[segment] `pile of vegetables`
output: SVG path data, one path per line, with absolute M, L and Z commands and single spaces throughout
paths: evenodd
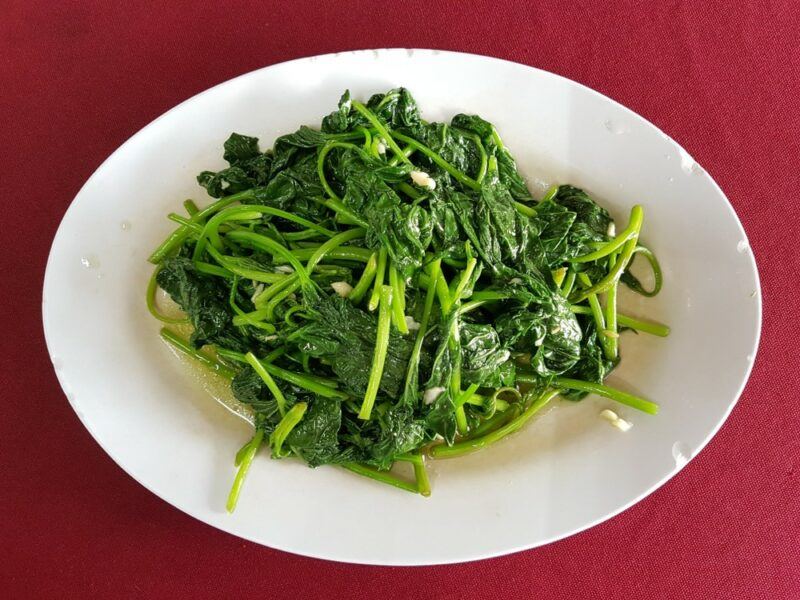
M 234 397 L 248 408 L 256 432 L 235 456 L 238 470 L 227 506 L 233 511 L 246 472 L 260 447 L 267 446 L 273 458 L 298 457 L 312 467 L 330 463 L 411 492 L 430 494 L 425 459 L 459 456 L 485 447 L 519 429 L 558 394 L 572 401 L 592 392 L 653 415 L 658 407 L 653 402 L 603 385 L 604 379 L 619 362 L 619 337 L 625 329 L 666 337 L 668 327 L 617 313 L 618 284 L 649 297 L 661 288 L 661 272 L 654 254 L 640 243 L 643 209 L 634 205 L 627 225 L 616 235 L 610 214 L 580 189 L 567 185 L 555 186 L 536 202 L 493 125 L 477 116 L 458 114 L 449 124 L 425 122 L 408 90 L 401 88 L 372 96 L 365 105 L 346 94 L 318 130 L 305 127 L 277 139 L 272 150 L 262 151 L 256 138 L 233 133 L 223 146 L 227 169 L 199 174 L 198 181 L 216 201 L 201 210 L 190 199 L 184 203 L 188 215 L 169 214 L 179 226 L 149 257 L 157 265 L 146 295 L 152 314 L 169 325 L 185 322 L 191 326 L 188 340 L 166 326 L 161 337 L 229 380 Z M 652 266 L 654 287 L 647 290 L 628 268 L 639 254 Z M 165 316 L 155 304 L 158 286 L 185 312 L 185 319 Z M 397 463 L 411 463 L 415 479 L 404 478 L 391 468 Z

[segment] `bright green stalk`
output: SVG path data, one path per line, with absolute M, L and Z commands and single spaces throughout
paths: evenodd
M 190 346 L 185 340 L 178 336 L 168 329 L 162 328 L 160 332 L 161 337 L 180 352 L 199 362 L 225 378 L 230 379 L 234 377 L 235 373 L 232 369 L 210 358 L 196 349 Z
M 554 283 L 556 287 L 561 288 L 568 271 L 567 267 L 564 267 L 551 271 L 551 275 Z
M 281 457 L 282 446 L 285 440 L 292 430 L 302 419 L 307 409 L 307 402 L 298 402 L 283 416 L 270 436 L 270 444 L 272 448 L 274 457 Z
M 389 280 L 393 291 L 392 300 L 392 320 L 399 333 L 406 334 L 409 332 L 405 318 L 404 307 L 405 292 L 404 291 L 405 285 L 401 277 L 394 266 L 395 265 L 389 264 Z
M 383 285 L 381 288 L 376 340 L 371 369 L 366 392 L 358 416 L 362 420 L 369 420 L 378 391 L 383 372 L 385 360 L 388 348 L 390 329 L 392 293 L 392 287 Z
M 400 159 L 410 165 L 410 161 L 394 140 L 385 127 L 375 115 L 365 106 L 360 101 L 352 100 L 352 106 L 368 120 L 378 132 L 385 142 Z
M 395 458 L 399 461 L 408 462 L 412 464 L 414 470 L 415 478 L 417 485 L 417 492 L 426 497 L 430 496 L 431 492 L 431 489 L 429 480 L 425 466 L 425 458 L 418 452 L 401 455 Z
M 252 352 L 248 352 L 245 356 L 246 360 L 266 385 L 275 398 L 281 415 L 283 416 L 286 411 L 286 400 L 284 395 L 271 376 L 266 370 L 262 364 Z
M 443 169 L 455 179 L 467 187 L 476 190 L 481 189 L 481 184 L 468 176 L 456 168 L 437 153 L 425 145 L 410 137 L 395 131 L 393 134 L 396 138 L 406 143 L 428 157 L 435 163 Z M 396 151 L 400 152 L 399 147 Z
M 670 332 L 670 328 L 663 324 L 655 322 L 644 321 L 618 313 L 617 316 L 618 325 L 660 337 L 667 337 Z M 572 305 L 570 308 L 573 313 L 580 314 L 591 314 L 591 308 L 584 306 Z
M 626 282 L 626 285 L 633 291 L 646 297 L 654 297 L 660 292 L 663 282 L 663 277 L 660 265 L 654 253 L 643 245 L 637 245 L 634 251 L 634 255 L 631 259 L 631 263 L 634 259 L 636 254 L 641 254 L 645 256 L 653 271 L 654 285 L 652 290 L 645 290 L 642 286 Z
M 149 262 L 156 264 L 162 262 L 164 258 L 181 246 L 191 233 L 191 229 L 186 227 L 180 227 L 164 240 L 148 259 Z M 220 199 L 192 216 L 191 220 L 196 223 L 202 222 L 209 216 L 218 212 L 228 206 L 234 203 L 252 199 L 255 192 L 251 189 Z
M 532 218 L 538 214 L 534 208 L 517 201 L 513 201 L 516 208 L 522 215 Z
M 360 262 L 367 263 L 373 252 L 372 250 L 355 246 L 344 246 L 331 249 L 325 254 L 325 258 L 329 260 L 336 260 Z M 291 249 L 291 254 L 300 260 L 308 260 L 318 248 L 312 247 L 305 248 Z
M 632 238 L 637 238 L 642 225 L 643 213 L 641 206 L 635 205 L 632 209 L 628 225 L 619 235 L 596 251 L 571 259 L 571 262 L 578 263 L 593 262 L 611 254 L 621 247 Z
M 618 355 L 617 305 L 617 296 L 618 282 L 615 282 L 606 293 L 605 315 L 606 321 L 606 329 L 602 333 L 607 340 L 607 345 L 603 347 L 607 352 L 607 357 L 611 360 L 615 360 Z M 616 256 L 612 253 L 609 257 L 609 267 L 612 269 L 616 261 Z
M 227 271 L 244 278 L 253 280 L 259 282 L 273 284 L 287 278 L 286 274 L 277 273 L 254 268 L 250 266 L 242 266 L 240 258 L 223 255 L 212 246 L 210 246 L 206 249 L 210 256 L 215 260 Z
M 498 429 L 518 416 L 521 410 L 518 405 L 513 405 L 506 410 L 501 412 L 499 411 L 494 415 L 486 420 L 475 428 L 466 436 L 458 440 L 461 442 L 482 437 L 485 435 Z
M 227 234 L 230 239 L 247 245 L 254 248 L 268 252 L 283 259 L 292 266 L 298 276 L 306 283 L 311 283 L 310 274 L 303 265 L 289 250 L 279 243 L 266 236 L 248 231 L 233 231 Z
M 240 462 L 238 471 L 236 475 L 226 503 L 227 512 L 231 513 L 235 510 L 241 490 L 244 481 L 254 458 L 263 440 L 264 432 L 262 429 L 258 429 L 248 446 L 246 451 L 242 457 Z
M 189 323 L 189 317 L 175 318 L 167 317 L 159 312 L 156 303 L 156 294 L 158 287 L 156 277 L 161 267 L 157 267 L 153 272 L 147 286 L 146 293 L 146 303 L 148 310 L 153 317 L 162 322 L 168 324 L 182 324 Z
M 389 472 L 385 471 L 380 471 L 372 467 L 356 463 L 345 463 L 340 466 L 350 471 L 377 481 L 414 493 L 418 493 L 417 485 L 408 482 L 395 476 Z
M 323 188 L 330 198 L 341 203 L 341 198 L 334 192 L 328 183 L 324 171 L 324 162 L 327 155 L 335 147 L 350 149 L 360 152 L 363 150 L 354 144 L 335 141 L 328 141 L 319 151 L 317 162 L 317 173 Z
M 426 293 L 422 316 L 419 329 L 417 333 L 414 346 L 408 364 L 405 385 L 404 397 L 417 392 L 415 384 L 420 362 L 421 350 L 428 327 L 436 294 L 436 290 L 434 286 L 430 286 Z M 429 265 L 428 270 L 430 276 L 437 279 L 441 268 L 441 259 L 436 259 Z
M 347 297 L 356 305 L 365 295 L 373 281 L 377 270 L 378 254 L 377 252 L 373 252 L 370 256 L 359 280 L 351 292 Z
M 402 156 L 406 157 L 410 157 L 416 150 L 412 146 L 407 146 L 402 149 Z M 401 162 L 401 155 L 395 155 L 392 159 L 388 161 L 389 166 L 395 166 Z
M 327 254 L 345 243 L 364 236 L 366 231 L 362 228 L 353 228 L 336 235 L 317 248 L 308 260 L 305 268 L 308 273 L 312 272 L 314 268 Z
M 478 384 L 473 383 L 464 391 L 457 397 L 454 400 L 454 405 L 456 409 L 461 408 L 466 403 L 472 404 L 472 402 L 469 402 L 479 387 Z M 477 403 L 482 405 L 482 401 Z
M 183 202 L 183 205 L 189 216 L 191 217 L 198 213 L 199 209 L 195 203 L 192 199 L 188 199 Z
M 567 273 L 562 285 L 560 287 L 562 296 L 568 297 L 572 291 L 576 278 L 577 274 L 575 270 L 570 268 Z
M 433 458 L 450 458 L 473 452 L 485 448 L 519 429 L 534 415 L 540 410 L 554 397 L 558 394 L 558 390 L 549 389 L 532 402 L 520 415 L 501 427 L 480 437 L 460 441 L 450 446 L 442 444 L 432 447 L 430 453 Z
M 231 279 L 234 277 L 234 273 L 229 270 L 219 266 L 199 261 L 194 261 L 194 265 L 197 271 L 202 273 L 224 278 Z
M 618 260 L 606 276 L 589 288 L 582 290 L 577 296 L 570 298 L 570 302 L 577 303 L 583 300 L 592 294 L 598 294 L 607 291 L 612 285 L 618 281 L 625 269 L 633 254 L 637 244 L 639 231 L 641 227 L 643 213 L 641 207 L 637 205 L 633 209 L 631 215 L 631 222 L 635 227 L 635 234 L 630 237 L 625 243 L 619 255 Z
M 592 294 L 587 297 L 595 323 L 598 339 L 602 347 L 607 358 L 612 360 L 615 358 L 608 346 L 611 338 L 605 335 L 606 328 L 606 324 L 602 308 L 596 295 Z M 592 282 L 586 274 L 581 272 L 577 276 L 581 283 L 587 288 L 591 288 Z
M 642 398 L 602 384 L 561 377 L 556 377 L 552 384 L 560 388 L 586 392 L 595 394 L 606 397 L 651 415 L 657 414 L 659 409 L 658 404 L 652 402 Z M 517 380 L 521 381 L 518 375 Z
M 545 193 L 539 203 L 543 203 L 551 200 L 555 197 L 558 192 L 560 186 L 556 184 L 550 187 Z
M 271 363 L 274 358 L 286 351 L 282 348 L 278 348 L 263 360 L 259 360 L 260 363 L 269 374 L 280 379 L 324 397 L 342 400 L 349 399 L 348 395 L 336 389 L 324 378 L 307 374 L 298 373 L 281 368 Z M 218 353 L 225 358 L 244 363 L 248 362 L 244 354 L 225 349 L 219 349 Z
M 382 246 L 379 251 L 377 268 L 374 281 L 374 285 L 372 294 L 368 303 L 368 310 L 373 311 L 378 307 L 380 300 L 381 289 L 383 285 L 388 258 L 388 254 L 386 248 Z
M 261 329 L 270 334 L 277 332 L 275 326 L 271 324 L 262 322 L 248 317 L 248 314 L 239 307 L 236 301 L 236 297 L 238 292 L 239 277 L 238 275 L 234 275 L 230 290 L 229 299 L 229 304 L 236 314 L 241 319 L 246 322 L 247 325 Z
M 467 261 L 466 268 L 462 271 L 459 282 L 454 292 L 449 299 L 451 306 L 459 304 L 462 296 L 466 287 L 467 286 L 477 264 L 477 259 L 471 256 Z

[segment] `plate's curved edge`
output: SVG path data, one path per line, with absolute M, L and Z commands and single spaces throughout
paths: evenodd
M 254 543 L 301 556 L 342 563 L 389 566 L 418 566 L 456 564 L 503 556 L 540 547 L 585 531 L 622 513 L 654 492 L 675 476 L 704 449 L 725 423 L 738 402 L 751 375 L 760 345 L 763 315 L 763 305 L 759 270 L 744 227 L 728 197 L 713 178 L 703 169 L 705 175 L 722 198 L 742 237 L 748 244 L 750 265 L 755 276 L 756 294 L 755 299 L 757 314 L 752 351 L 735 396 L 715 426 L 693 452 L 690 458 L 640 494 L 616 510 L 567 532 L 527 545 L 476 554 L 470 554 L 436 562 L 392 561 L 371 562 L 356 556 L 336 558 L 263 541 L 222 524 L 212 524 L 191 510 L 178 506 L 153 489 L 129 471 L 118 459 L 112 451 L 100 442 L 82 413 L 75 404 L 69 390 L 58 369 L 53 366 L 57 379 L 74 412 L 95 441 L 122 470 L 143 487 L 175 508 L 205 524 Z M 48 332 L 47 307 L 47 290 L 54 250 L 62 231 L 62 226 L 80 196 L 93 182 L 105 165 L 137 139 L 172 113 L 198 100 L 221 86 L 251 77 L 267 69 L 315 60 L 332 59 L 344 54 L 359 55 L 373 53 L 378 58 L 381 53 L 407 53 L 410 59 L 417 53 L 433 56 L 442 55 L 456 55 L 470 59 L 500 61 L 516 68 L 529 69 L 578 87 L 619 108 L 672 143 L 681 154 L 691 157 L 681 145 L 652 122 L 608 96 L 583 84 L 552 72 L 506 59 L 464 52 L 434 49 L 384 48 L 335 52 L 321 55 L 306 56 L 258 68 L 216 84 L 186 99 L 160 115 L 133 134 L 99 165 L 73 198 L 60 221 L 48 254 L 42 288 L 42 319 L 45 341 L 50 357 L 52 343 Z

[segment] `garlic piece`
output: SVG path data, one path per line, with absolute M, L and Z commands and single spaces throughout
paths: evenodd
M 412 180 L 417 186 L 426 188 L 433 191 L 436 187 L 436 182 L 430 175 L 423 171 L 411 171 L 410 176 Z
M 344 298 L 348 297 L 351 292 L 352 292 L 353 288 L 350 284 L 345 281 L 337 281 L 330 284 L 331 288 L 340 296 Z
M 442 387 L 434 387 L 425 391 L 423 397 L 423 402 L 427 405 L 434 403 L 439 396 L 446 390 Z

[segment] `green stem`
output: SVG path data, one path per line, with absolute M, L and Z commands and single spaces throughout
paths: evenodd
M 178 318 L 174 318 L 168 317 L 160 313 L 156 304 L 156 294 L 158 286 L 156 277 L 161 268 L 157 267 L 153 272 L 149 280 L 146 291 L 146 303 L 148 310 L 153 317 L 162 322 L 168 324 L 185 324 L 190 322 L 188 317 Z
M 606 324 L 602 308 L 596 294 L 592 294 L 587 297 L 594 320 L 597 332 L 597 337 L 607 358 L 613 360 L 614 357 L 608 346 L 611 339 L 603 334 L 606 330 Z M 578 273 L 578 278 L 585 288 L 589 288 L 593 285 L 586 273 Z
M 574 297 L 569 298 L 572 303 L 577 303 L 585 299 L 592 294 L 598 294 L 604 292 L 618 281 L 632 256 L 637 244 L 639 232 L 642 224 L 643 212 L 640 206 L 637 205 L 633 207 L 631 214 L 631 222 L 634 227 L 635 232 L 625 243 L 614 266 L 606 276 L 589 288 L 582 290 Z
M 449 297 L 450 307 L 459 305 L 462 296 L 467 286 L 477 264 L 477 259 L 471 256 L 467 261 L 466 267 L 461 273 L 460 279 L 454 293 Z
M 413 467 L 417 486 L 417 492 L 426 497 L 430 496 L 431 492 L 431 488 L 425 465 L 425 458 L 418 452 L 396 456 L 396 460 L 411 463 Z
M 404 490 L 413 493 L 418 493 L 417 485 L 406 481 L 386 471 L 380 471 L 372 467 L 356 463 L 343 463 L 342 467 L 352 472 L 369 478 Z
M 435 280 L 435 289 L 440 306 L 442 315 L 445 315 L 450 312 L 451 300 L 449 292 L 449 287 L 443 273 L 439 270 L 438 275 Z
M 554 184 L 546 191 L 544 195 L 540 201 L 541 204 L 545 202 L 550 201 L 557 195 L 560 185 Z
M 151 255 L 148 259 L 149 262 L 157 264 L 163 261 L 163 259 L 183 244 L 192 232 L 191 228 L 185 227 L 181 227 L 176 230 L 165 239 Z M 220 199 L 199 212 L 192 215 L 191 220 L 196 223 L 204 221 L 208 217 L 236 202 L 252 199 L 255 191 L 251 189 Z
M 577 274 L 575 270 L 570 268 L 567 273 L 562 285 L 560 286 L 562 297 L 568 297 L 572 291 L 574 286 Z
M 365 106 L 357 100 L 352 100 L 352 106 L 368 120 L 378 132 L 385 142 L 400 159 L 410 165 L 411 162 L 397 144 L 384 126 L 377 117 Z
M 399 333 L 406 334 L 409 332 L 405 317 L 404 308 L 405 290 L 405 284 L 401 277 L 394 266 L 395 265 L 389 264 L 389 281 L 393 291 L 392 298 L 392 320 Z
M 258 429 L 255 434 L 242 458 L 227 500 L 226 506 L 228 513 L 232 513 L 237 505 L 242 486 L 246 477 L 253 460 L 263 440 L 264 432 L 262 429 Z
M 509 408 L 505 411 L 497 413 L 479 425 L 474 429 L 465 437 L 460 439 L 459 442 L 462 442 L 479 438 L 498 429 L 518 416 L 521 409 L 517 404 Z
M 366 392 L 358 416 L 361 420 L 369 420 L 378 391 L 383 373 L 388 346 L 390 330 L 390 313 L 392 298 L 392 287 L 383 285 L 381 288 L 376 340 L 371 369 Z
M 349 399 L 348 395 L 334 388 L 326 381 L 322 378 L 306 374 L 298 373 L 281 368 L 271 363 L 270 356 L 284 353 L 286 349 L 278 348 L 269 356 L 262 360 L 258 361 L 270 375 L 288 382 L 298 387 L 305 389 L 323 397 L 344 400 Z M 221 349 L 219 351 L 220 355 L 228 359 L 244 363 L 248 362 L 245 355 L 231 350 Z
M 246 263 L 246 266 L 242 266 L 242 258 L 223 255 L 212 246 L 209 246 L 206 250 L 210 256 L 220 264 L 225 270 L 241 277 L 259 282 L 273 284 L 289 277 L 284 274 L 261 270 L 261 269 L 252 268 L 253 263 Z
M 617 296 L 618 282 L 615 282 L 606 293 L 605 311 L 606 329 L 602 336 L 607 339 L 607 344 L 604 348 L 609 359 L 613 361 L 618 357 L 618 338 L 617 315 Z M 616 256 L 612 253 L 609 257 L 609 267 L 612 269 L 616 261 Z
M 282 445 L 295 426 L 301 421 L 307 410 L 307 402 L 298 402 L 283 416 L 270 436 L 270 443 L 273 452 L 273 456 L 277 458 L 281 457 Z
M 473 383 L 464 391 L 457 397 L 454 400 L 454 405 L 456 409 L 460 408 L 466 403 L 472 404 L 471 399 L 477 390 L 480 386 L 477 384 Z M 479 405 L 483 405 L 483 400 L 476 403 Z
M 197 361 L 222 376 L 228 379 L 232 379 L 236 373 L 232 369 L 210 358 L 189 345 L 187 341 L 178 336 L 168 329 L 162 327 L 160 334 L 163 339 L 183 354 Z
M 309 258 L 306 267 L 306 271 L 310 273 L 319 262 L 330 252 L 348 242 L 364 236 L 366 232 L 363 228 L 353 228 L 336 235 L 317 248 Z
M 514 205 L 521 214 L 530 218 L 536 217 L 537 212 L 534 208 L 517 201 L 514 201 Z
M 287 241 L 293 241 L 291 242 L 313 239 L 320 237 L 320 233 L 311 229 L 306 229 L 301 231 L 283 232 L 281 233 L 281 237 Z
M 463 304 L 459 308 L 459 314 L 465 314 L 474 310 L 487 303 L 483 300 L 472 300 Z
M 412 146 L 407 146 L 402 149 L 402 156 L 406 157 L 410 157 L 416 150 Z M 388 166 L 396 166 L 402 161 L 401 155 L 395 155 L 392 159 L 388 161 Z
M 248 352 L 245 356 L 246 360 L 266 385 L 275 398 L 281 415 L 284 415 L 286 411 L 286 401 L 285 397 L 280 389 L 277 385 L 274 380 L 266 370 L 262 364 L 252 352 Z
M 667 337 L 670 332 L 670 328 L 663 324 L 655 322 L 650 322 L 641 320 L 618 313 L 617 316 L 618 325 L 660 337 Z M 591 310 L 589 307 L 572 305 L 570 308 L 573 313 L 580 314 L 591 314 Z
M 363 227 L 367 226 L 366 222 L 364 221 L 347 208 L 341 201 L 333 198 L 324 198 L 313 196 L 309 198 L 315 202 L 326 207 L 335 213 L 338 221 L 345 224 L 357 225 Z
M 573 258 L 570 262 L 577 263 L 593 262 L 611 254 L 617 250 L 633 237 L 637 237 L 642 225 L 643 213 L 641 206 L 635 205 L 632 209 L 628 225 L 620 234 L 600 248 L 590 253 Z
M 194 265 L 197 271 L 206 274 L 224 278 L 231 279 L 235 276 L 233 272 L 220 266 L 200 261 L 194 261 Z
M 377 270 L 378 254 L 377 252 L 372 252 L 363 271 L 359 280 L 356 285 L 348 296 L 348 297 L 355 305 L 361 300 L 369 289 L 375 277 L 375 274 Z
M 643 245 L 638 245 L 634 251 L 634 255 L 631 259 L 631 265 L 637 254 L 643 254 L 649 263 L 653 272 L 654 285 L 652 290 L 646 290 L 641 284 L 637 278 L 633 277 L 632 281 L 622 280 L 631 290 L 645 297 L 654 297 L 660 292 L 663 282 L 663 277 L 660 265 L 654 253 Z
M 332 249 L 325 253 L 325 258 L 329 260 L 339 260 L 366 263 L 369 259 L 373 252 L 369 249 L 355 246 L 345 246 Z M 318 247 L 302 248 L 294 249 L 290 251 L 298 260 L 308 260 L 312 256 Z
M 404 396 L 409 396 L 413 393 L 418 393 L 416 384 L 417 380 L 422 347 L 432 313 L 433 305 L 436 295 L 436 291 L 435 286 L 429 286 L 426 293 L 422 316 L 419 329 L 417 333 L 414 346 L 408 364 L 405 385 L 405 391 Z M 441 259 L 435 259 L 428 267 L 430 276 L 438 279 L 438 277 L 441 267 Z
M 424 196 L 424 194 L 406 182 L 401 182 L 397 184 L 397 189 L 403 192 L 413 200 L 418 200 Z
M 368 305 L 368 310 L 373 311 L 378 307 L 380 300 L 381 289 L 383 285 L 388 258 L 388 254 L 385 246 L 382 246 L 379 251 L 377 268 L 374 283 L 373 290 Z
M 229 296 L 229 303 L 231 307 L 244 324 L 264 330 L 269 334 L 272 334 L 276 332 L 276 328 L 272 324 L 261 322 L 255 319 L 250 318 L 247 313 L 240 308 L 236 301 L 236 296 L 238 292 L 239 276 L 234 274 Z
M 436 164 L 458 181 L 464 185 L 474 190 L 480 190 L 481 184 L 457 169 L 437 153 L 425 145 L 410 137 L 395 131 L 394 136 L 420 152 L 429 158 Z
M 280 257 L 290 264 L 295 271 L 298 277 L 308 284 L 312 284 L 309 272 L 297 258 L 289 250 L 279 243 L 266 236 L 248 231 L 233 231 L 226 235 L 231 239 L 249 246 L 256 249 L 265 251 Z
M 431 448 L 430 453 L 433 458 L 451 458 L 473 452 L 484 448 L 496 442 L 519 429 L 534 415 L 540 410 L 554 397 L 558 394 L 558 390 L 548 389 L 527 407 L 520 415 L 501 427 L 482 436 L 457 442 L 451 446 L 442 444 Z
M 192 199 L 188 199 L 183 202 L 183 205 L 189 216 L 191 217 L 198 213 L 199 209 L 195 203 Z
M 258 311 L 255 312 L 261 313 L 268 303 L 273 297 L 296 281 L 296 276 L 292 275 L 293 276 L 286 276 L 282 279 L 271 285 L 253 299 L 253 302 Z M 259 318 L 263 319 L 264 315 L 262 314 Z M 253 312 L 249 314 L 255 316 Z
M 356 129 L 363 134 L 364 138 L 364 150 L 368 152 L 371 148 L 373 143 L 371 134 L 369 129 L 362 127 Z
M 353 143 L 346 143 L 334 141 L 327 141 L 319 151 L 317 162 L 317 173 L 323 188 L 330 198 L 341 203 L 341 198 L 334 192 L 327 181 L 324 170 L 324 162 L 327 155 L 333 148 L 342 148 L 354 150 L 360 153 L 364 151 Z
M 658 414 L 659 409 L 659 405 L 645 399 L 599 383 L 590 382 L 561 377 L 555 377 L 552 384 L 560 388 L 592 393 L 609 398 L 623 404 L 652 415 Z

